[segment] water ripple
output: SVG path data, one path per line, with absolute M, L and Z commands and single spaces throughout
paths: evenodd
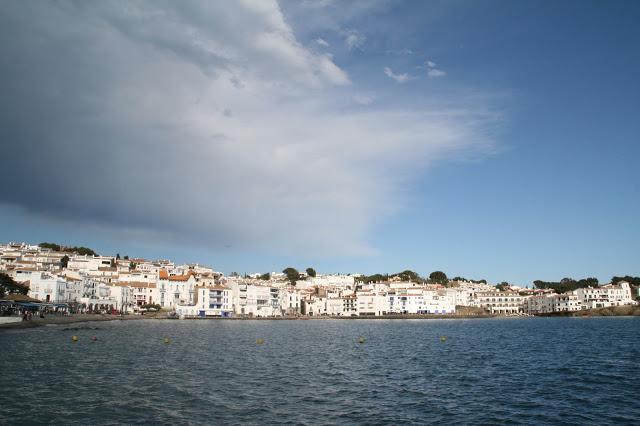
M 162 424 L 181 425 L 226 424 L 260 425 L 269 424 L 364 424 L 371 425 L 404 424 L 542 424 L 565 425 L 639 424 L 640 406 L 635 399 L 639 380 L 640 318 L 602 318 L 585 320 L 568 318 L 532 318 L 526 319 L 449 320 L 272 321 L 138 321 L 102 323 L 99 330 L 68 331 L 56 327 L 0 333 L 0 424 Z M 78 343 L 71 343 L 71 334 L 79 335 Z M 365 336 L 366 344 L 357 343 L 359 336 Z M 172 343 L 164 344 L 164 336 L 170 337 Z

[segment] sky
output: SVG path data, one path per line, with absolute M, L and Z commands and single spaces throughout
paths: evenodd
M 392 273 L 411 268 L 424 276 L 437 269 L 451 276 L 528 285 L 533 281 L 594 276 L 606 283 L 614 275 L 640 275 L 640 177 L 637 166 L 640 155 L 640 4 L 632 1 L 524 1 L 250 1 L 218 2 L 190 1 L 8 2 L 0 3 L 0 146 L 2 154 L 0 201 L 0 241 L 52 242 L 88 246 L 101 253 L 197 262 L 227 273 L 276 272 L 288 266 L 328 273 Z

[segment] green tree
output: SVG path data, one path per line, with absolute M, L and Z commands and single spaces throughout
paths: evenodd
M 628 276 L 620 277 L 616 276 L 612 277 L 611 282 L 612 284 L 616 284 L 621 281 L 625 281 L 634 286 L 640 286 L 640 277 L 635 277 L 627 275 Z
M 261 280 L 263 280 L 267 281 L 271 279 L 271 274 L 267 272 L 267 273 L 262 274 L 260 277 Z
M 64 255 L 61 259 L 61 267 L 63 268 L 67 268 L 68 264 L 68 263 L 70 259 L 68 255 Z
M 96 252 L 89 248 L 80 246 L 81 247 L 74 247 L 70 250 L 78 254 L 78 255 L 95 256 L 97 255 Z
M 538 280 L 533 282 L 535 287 L 539 289 L 551 289 L 557 293 L 562 293 L 571 291 L 575 290 L 579 288 L 592 287 L 598 287 L 599 285 L 598 279 L 593 277 L 577 280 L 577 281 L 571 278 L 564 278 L 559 282 L 549 282 Z
M 0 297 L 3 297 L 8 294 L 18 294 L 27 295 L 29 288 L 18 283 L 14 281 L 12 277 L 4 273 L 0 273 Z
M 366 283 L 377 282 L 384 282 L 389 281 L 389 275 L 387 274 L 375 274 L 368 276 L 363 276 L 365 275 L 356 278 L 355 280 L 358 282 Z
M 307 275 L 311 277 L 316 277 L 316 271 L 312 268 L 310 267 L 306 269 L 306 271 Z
M 401 281 L 406 282 L 419 282 L 422 280 L 420 276 L 415 272 L 410 270 L 406 270 L 404 271 L 399 273 L 392 276 L 396 276 L 400 277 Z
M 57 252 L 61 251 L 61 248 L 59 244 L 43 242 L 39 244 L 39 247 L 43 248 L 47 248 Z
M 445 273 L 441 271 L 433 271 L 429 276 L 430 281 L 441 284 L 445 285 L 449 282 Z
M 300 279 L 300 275 L 298 271 L 294 268 L 290 267 L 286 267 L 282 272 L 286 275 L 288 280 L 292 283 L 294 283 Z
M 500 291 L 505 291 L 510 290 L 510 286 L 511 287 L 509 283 L 504 281 L 494 287 Z
M 39 244 L 39 247 L 51 249 L 53 251 L 59 252 L 61 251 L 66 252 L 75 253 L 79 255 L 83 255 L 96 256 L 96 252 L 89 248 L 80 246 L 81 247 L 64 247 L 54 243 L 43 242 Z

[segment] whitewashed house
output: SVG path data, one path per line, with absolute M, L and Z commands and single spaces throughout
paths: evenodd
M 158 296 L 155 300 L 162 308 L 173 308 L 179 305 L 190 305 L 194 303 L 194 290 L 197 282 L 195 274 L 191 273 L 176 275 L 169 274 L 167 270 L 161 269 L 158 274 L 157 285 L 154 283 L 157 289 Z
M 509 314 L 517 314 L 523 312 L 524 297 L 515 292 L 507 291 L 498 291 L 497 289 L 492 291 L 475 293 L 475 305 L 482 308 L 491 313 L 500 315 Z
M 280 294 L 280 308 L 283 314 L 288 315 L 295 315 L 300 313 L 300 293 L 293 287 L 288 287 L 284 288 L 281 288 Z
M 386 315 L 389 310 L 389 302 L 385 293 L 372 291 L 368 291 L 364 292 L 356 292 L 356 298 L 357 316 L 381 316 Z
M 221 285 L 204 285 L 202 286 L 196 286 L 194 290 L 194 300 L 193 304 L 179 304 L 175 306 L 175 312 L 182 317 L 230 317 L 233 315 L 232 298 L 232 292 L 229 287 Z
M 36 274 L 30 274 L 29 289 L 28 296 L 46 303 L 63 303 L 71 301 L 69 298 L 69 294 L 68 290 L 69 284 L 65 279 L 44 272 Z M 74 290 L 71 294 L 77 294 Z
M 629 283 L 624 281 L 619 283 L 616 285 L 610 284 L 597 287 L 578 288 L 575 292 L 581 303 L 589 309 L 628 305 L 634 304 Z

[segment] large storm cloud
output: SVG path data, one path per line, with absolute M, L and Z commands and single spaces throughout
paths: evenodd
M 3 183 L 0 202 L 23 209 L 26 214 L 76 223 L 99 223 L 103 228 L 214 244 L 231 244 L 240 247 L 339 253 L 367 253 L 367 233 L 377 220 L 403 205 L 402 187 L 440 156 L 491 144 L 482 131 L 486 118 L 481 109 L 434 106 L 416 108 L 376 105 L 364 106 L 354 101 L 356 82 L 329 56 L 299 42 L 277 3 L 267 1 L 243 2 L 11 2 L 0 4 L 0 136 L 3 160 L 0 175 Z

